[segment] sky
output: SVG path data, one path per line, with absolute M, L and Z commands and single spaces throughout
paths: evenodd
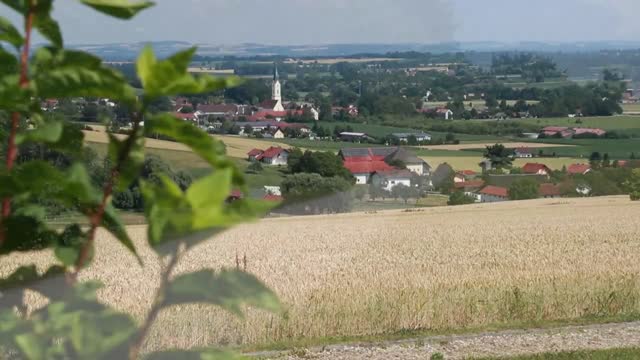
M 179 40 L 193 43 L 220 44 L 259 43 L 281 45 L 343 43 L 432 43 L 454 41 L 492 41 L 507 42 L 530 41 L 554 42 L 616 40 L 640 40 L 640 23 L 635 15 L 640 9 L 640 1 L 636 0 L 156 0 L 157 5 L 129 22 L 112 19 L 86 8 L 74 0 L 55 0 L 55 17 L 61 24 L 66 42 L 73 44 Z M 0 5 L 0 16 L 9 13 L 8 9 Z

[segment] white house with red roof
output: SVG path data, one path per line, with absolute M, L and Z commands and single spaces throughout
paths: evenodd
M 542 175 L 548 176 L 551 174 L 552 170 L 544 164 L 538 163 L 528 163 L 524 165 L 522 169 L 525 174 Z
M 369 184 L 372 174 L 381 171 L 388 171 L 396 169 L 389 165 L 383 160 L 377 160 L 375 161 L 344 161 L 344 167 L 348 169 L 356 179 L 356 184 L 360 185 Z
M 259 149 L 252 149 L 248 154 L 248 160 L 253 161 L 259 161 L 267 165 L 287 165 L 288 158 L 289 154 L 289 150 L 278 147 L 273 147 L 273 146 L 263 151 Z
M 185 113 L 177 112 L 173 115 L 179 119 L 186 121 L 197 122 L 198 120 L 198 118 L 195 113 Z
M 461 170 L 463 171 L 458 171 L 454 176 L 453 181 L 454 179 L 454 183 L 463 183 L 471 180 L 477 177 L 478 176 L 477 172 L 476 172 L 472 170 Z

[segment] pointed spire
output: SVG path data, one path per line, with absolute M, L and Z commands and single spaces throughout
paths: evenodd
M 279 75 L 278 71 L 277 64 L 278 63 L 274 62 L 274 68 L 273 79 L 274 81 L 278 81 L 279 79 Z

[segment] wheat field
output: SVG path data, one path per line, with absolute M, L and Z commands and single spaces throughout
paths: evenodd
M 283 316 L 251 310 L 244 322 L 215 308 L 202 305 L 182 306 L 163 312 L 146 346 L 148 350 L 163 347 L 186 348 L 225 344 L 253 344 L 284 340 L 345 335 L 351 336 L 381 334 L 414 329 L 449 330 L 526 321 L 542 321 L 595 316 L 634 314 L 640 312 L 640 227 L 638 223 L 640 204 L 630 202 L 625 196 L 583 199 L 553 199 L 426 209 L 409 212 L 395 211 L 307 217 L 271 218 L 236 228 L 200 245 L 188 254 L 179 265 L 178 272 L 235 266 L 236 253 L 247 258 L 247 269 L 262 279 L 277 292 L 286 306 Z M 152 251 L 144 246 L 145 226 L 136 226 L 128 229 L 140 248 L 146 266 L 138 267 L 133 258 L 105 233 L 100 234 L 94 266 L 82 274 L 82 280 L 99 279 L 107 285 L 99 294 L 102 300 L 132 314 L 139 320 L 150 305 L 152 293 L 157 285 L 159 265 Z M 34 261 L 42 268 L 53 259 L 49 253 L 0 259 L 0 275 L 8 273 L 20 265 Z

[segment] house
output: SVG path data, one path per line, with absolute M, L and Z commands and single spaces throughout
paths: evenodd
M 412 173 L 407 170 L 391 169 L 393 170 L 383 170 L 374 172 L 371 177 L 371 183 L 375 186 L 380 187 L 388 191 L 390 191 L 395 187 L 402 184 L 410 188 L 411 184 Z
M 343 113 L 352 118 L 358 117 L 359 113 L 358 107 L 354 105 L 348 105 L 350 106 L 342 107 L 332 107 L 332 115 L 335 117 Z
M 588 164 L 572 164 L 567 168 L 567 172 L 571 175 L 576 175 L 581 174 L 579 175 L 584 175 L 590 172 L 592 167 Z
M 393 164 L 399 162 L 405 165 L 408 170 L 420 176 L 426 176 L 430 175 L 431 167 L 426 161 L 418 157 L 414 154 L 403 148 L 399 147 L 395 149 L 395 151 L 390 154 L 384 159 L 386 163 Z
M 343 163 L 345 168 L 349 170 L 355 178 L 357 185 L 362 185 L 370 183 L 371 175 L 379 171 L 390 171 L 395 169 L 382 160 L 366 161 L 348 161 L 348 160 Z
M 198 120 L 198 118 L 195 113 L 185 113 L 177 112 L 173 115 L 177 118 L 186 121 L 197 122 Z
M 283 131 L 279 128 L 276 129 L 270 133 L 273 139 L 284 139 L 285 137 L 285 135 Z
M 258 157 L 262 155 L 264 151 L 257 149 L 253 148 L 250 152 L 247 153 L 248 159 L 248 161 L 258 161 Z
M 480 202 L 487 203 L 508 201 L 508 189 L 504 187 L 500 187 L 491 185 L 489 185 L 481 189 L 479 193 L 480 197 Z
M 528 163 L 524 165 L 522 169 L 525 174 L 529 174 L 542 175 L 548 176 L 551 174 L 552 170 L 544 164 L 538 163 Z
M 247 155 L 249 161 L 259 161 L 268 165 L 287 165 L 289 150 L 284 149 L 280 147 L 273 147 L 273 146 L 263 151 L 259 149 L 254 149 L 250 151 Z
M 415 137 L 416 141 L 419 142 L 424 142 L 429 141 L 433 138 L 430 134 L 426 133 L 394 133 L 390 135 L 398 140 L 399 142 L 404 143 L 408 143 L 409 137 L 411 136 Z
M 365 133 L 353 132 L 343 132 L 339 134 L 340 138 L 343 141 L 356 142 L 365 142 L 374 140 L 373 138 L 369 136 Z
M 544 128 L 541 131 L 541 135 L 542 135 L 546 137 L 553 137 L 570 138 L 572 137 L 574 133 L 571 129 L 567 127 L 549 126 Z
M 574 137 L 578 136 L 579 137 L 601 137 L 605 136 L 607 132 L 605 130 L 597 128 L 574 128 Z
M 230 118 L 239 115 L 239 107 L 234 104 L 199 104 L 196 109 L 195 114 L 200 119 L 205 119 L 209 117 L 217 117 Z
M 440 164 L 432 174 L 431 178 L 434 186 L 437 188 L 445 184 L 453 176 L 455 172 L 453 168 L 449 164 L 445 162 L 445 163 Z
M 463 183 L 473 179 L 477 177 L 478 174 L 474 171 L 470 170 L 461 170 L 463 171 L 456 172 L 453 179 L 455 184 L 456 183 Z
M 516 158 L 533 158 L 533 152 L 531 148 L 523 147 L 519 147 L 521 148 L 517 148 L 514 150 L 514 154 Z
M 561 196 L 561 191 L 560 186 L 550 183 L 539 184 L 539 194 L 541 198 L 560 198 Z
M 435 114 L 436 112 L 437 117 L 447 120 L 453 120 L 453 118 L 454 114 L 452 110 L 444 108 L 437 108 Z
M 482 201 L 481 196 L 478 192 L 485 186 L 484 180 L 469 180 L 471 181 L 459 182 L 454 184 L 454 188 L 458 191 L 462 191 L 466 195 L 475 198 L 477 203 Z

